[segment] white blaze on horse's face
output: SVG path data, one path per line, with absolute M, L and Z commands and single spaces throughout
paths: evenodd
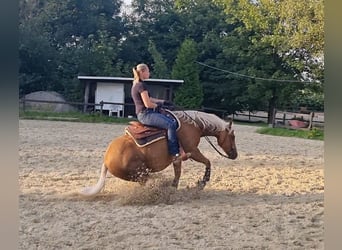
M 226 130 L 227 130 L 229 134 L 234 134 L 234 130 L 232 128 L 232 121 L 230 120 L 228 124 L 226 126 Z
M 226 131 L 228 132 L 226 137 L 225 140 L 224 144 L 227 144 L 221 146 L 226 152 L 228 154 L 228 158 L 232 159 L 236 159 L 238 154 L 237 155 L 237 150 L 236 148 L 234 131 L 232 128 L 232 120 L 230 120 L 226 127 Z M 224 148 L 225 146 L 226 148 L 226 149 Z

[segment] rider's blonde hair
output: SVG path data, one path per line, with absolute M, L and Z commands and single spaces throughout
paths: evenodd
M 131 70 L 133 70 L 134 81 L 133 79 L 133 81 L 134 83 L 139 82 L 141 78 L 140 79 L 140 74 L 144 72 L 146 70 L 148 70 L 148 66 L 146 64 L 140 63 L 142 64 L 139 64 Z

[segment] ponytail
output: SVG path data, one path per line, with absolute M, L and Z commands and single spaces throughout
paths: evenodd
M 133 72 L 133 76 L 134 78 L 133 83 L 136 83 L 142 80 L 140 78 L 140 73 L 145 71 L 149 67 L 145 64 L 141 64 L 143 63 L 139 64 L 135 67 L 134 66 L 132 70 Z
M 133 76 L 134 78 L 133 83 L 136 83 L 140 81 L 140 78 L 138 73 L 135 66 L 134 68 L 133 66 L 132 72 L 133 70 Z

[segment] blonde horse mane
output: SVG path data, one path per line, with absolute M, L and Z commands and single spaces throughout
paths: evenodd
M 173 111 L 173 113 L 177 116 L 180 121 L 187 123 L 192 124 L 195 126 L 207 131 L 218 132 L 225 130 L 227 127 L 227 123 L 223 120 L 213 114 L 198 111 L 188 110 L 186 111 Z

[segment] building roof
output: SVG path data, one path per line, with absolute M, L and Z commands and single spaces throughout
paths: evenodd
M 97 76 L 78 76 L 78 79 L 82 81 L 82 80 L 87 81 L 108 82 L 119 83 L 132 83 L 133 79 L 134 78 L 119 77 L 115 77 Z M 146 80 L 146 82 L 148 82 L 152 84 L 168 84 L 180 85 L 184 83 L 184 80 L 166 79 L 156 79 L 151 78 Z

